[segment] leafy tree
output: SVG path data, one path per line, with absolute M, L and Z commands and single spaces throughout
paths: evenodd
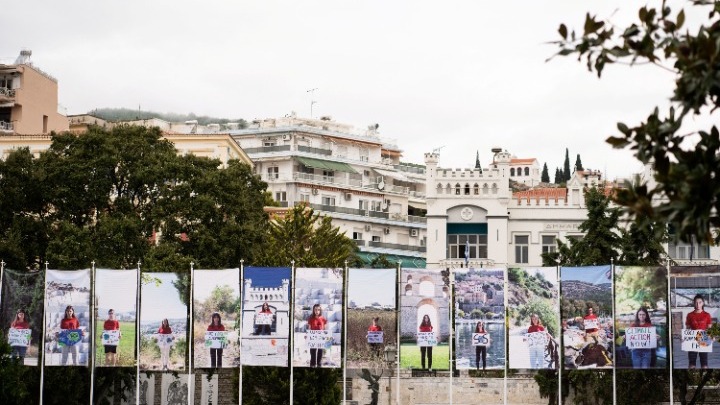
M 563 177 L 563 181 L 568 181 L 571 177 L 571 173 L 569 157 L 569 151 L 567 147 L 563 166 L 563 171 L 562 173 Z
M 544 163 L 543 168 L 541 174 L 541 182 L 548 183 L 550 182 L 547 164 L 548 163 Z
M 666 227 L 657 223 L 642 227 L 633 221 L 628 228 L 621 230 L 621 240 L 620 255 L 618 263 L 623 265 L 650 266 L 659 265 L 665 262 L 667 256 L 663 244 L 668 239 L 667 234 Z
M 584 170 L 583 166 L 581 161 L 580 154 L 577 154 L 575 165 L 575 169 L 576 171 L 580 171 Z
M 646 63 L 655 65 L 675 75 L 675 88 L 666 111 L 656 106 L 645 120 L 634 126 L 618 123 L 619 135 L 609 137 L 607 141 L 616 148 L 630 148 L 641 163 L 652 166 L 655 182 L 635 185 L 617 195 L 617 201 L 644 226 L 656 222 L 672 224 L 679 239 L 689 241 L 694 237 L 701 242 L 720 241 L 720 234 L 713 235 L 713 228 L 720 228 L 720 133 L 715 125 L 709 124 L 705 130 L 689 131 L 682 126 L 687 119 L 697 123 L 701 117 L 710 123 L 717 122 L 717 109 L 720 105 L 720 63 L 717 56 L 720 39 L 720 3 L 708 0 L 692 0 L 690 5 L 707 11 L 707 20 L 697 28 L 685 29 L 685 10 L 674 11 L 663 1 L 660 7 L 641 7 L 638 12 L 638 20 L 623 28 L 587 13 L 582 33 L 569 32 L 563 23 L 559 28 L 560 40 L 556 42 L 559 55 L 575 55 L 600 77 L 607 65 L 617 63 L 633 64 Z

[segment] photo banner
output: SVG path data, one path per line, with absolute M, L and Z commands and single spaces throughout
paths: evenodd
M 630 369 L 665 369 L 669 364 L 667 339 L 668 333 L 667 323 L 668 313 L 667 282 L 667 269 L 663 267 L 616 266 L 614 278 L 615 282 L 615 330 L 618 337 L 615 341 L 615 364 L 617 368 Z
M 114 366 L 129 367 L 136 365 L 136 327 L 138 276 L 137 269 L 120 270 L 96 269 L 95 274 L 96 319 L 95 324 L 95 367 L 110 367 Z
M 341 353 L 343 316 L 343 269 L 313 268 L 296 268 L 295 273 L 295 292 L 293 365 L 297 367 L 315 367 L 342 368 L 342 357 Z
M 194 360 L 193 364 L 195 368 L 234 368 L 240 366 L 239 324 L 240 302 L 240 268 L 217 270 L 194 270 L 193 284 L 193 341 L 194 345 L 193 354 Z
M 614 340 L 612 303 L 612 284 L 613 280 L 611 266 L 567 267 L 561 267 L 561 312 L 563 339 L 564 367 L 571 369 L 613 369 L 613 350 Z
M 11 356 L 23 358 L 24 366 L 38 366 L 38 354 L 43 331 L 44 284 L 43 279 L 44 273 L 40 272 L 31 273 L 12 270 L 6 268 L 3 275 L 2 286 L 2 305 L 0 313 L 0 322 L 11 346 Z
M 87 366 L 90 346 L 90 329 L 91 323 L 90 300 L 91 296 L 90 291 L 91 269 L 73 271 L 47 270 L 45 278 L 45 332 L 44 364 L 48 366 Z
M 347 298 L 348 302 L 347 321 L 347 369 L 383 369 L 387 367 L 384 354 L 384 350 L 387 345 L 396 346 L 397 330 L 396 301 L 397 297 L 397 269 L 370 269 L 350 268 L 348 272 L 348 291 Z
M 241 346 L 242 365 L 288 367 L 289 342 L 291 319 L 290 315 L 291 281 L 291 268 L 278 268 L 244 267 L 243 271 L 242 310 L 242 335 Z
M 448 284 L 448 277 L 443 275 L 441 270 L 405 269 L 401 271 L 400 289 L 401 293 L 400 302 L 401 307 L 400 334 L 401 345 L 400 350 L 400 357 L 401 367 L 408 368 L 441 370 L 449 368 L 449 339 L 450 333 L 449 310 L 450 290 Z
M 181 374 L 175 375 L 172 373 L 163 373 L 161 381 L 161 405 L 170 405 L 189 404 L 188 374 Z
M 155 405 L 155 373 L 139 373 L 139 385 L 140 391 L 138 395 L 139 399 L 138 405 Z
M 189 274 L 141 272 L 141 281 L 140 338 L 141 342 L 140 353 L 140 369 L 145 371 L 158 370 L 169 370 L 174 371 L 186 369 L 186 349 L 188 338 L 188 316 Z
M 713 326 L 720 313 L 719 307 L 720 299 L 720 266 L 672 266 L 670 270 L 670 305 L 673 334 L 673 351 L 672 356 L 673 368 L 678 369 L 701 368 L 720 369 L 720 344 L 708 337 L 706 330 Z
M 478 269 L 474 268 L 453 269 L 455 284 L 455 356 L 457 369 L 497 369 L 504 368 L 506 356 L 505 349 L 505 270 L 501 268 Z
M 508 268 L 508 308 L 509 367 L 513 369 L 557 369 L 560 358 L 559 350 L 560 334 L 561 330 L 558 317 L 559 310 L 559 286 L 556 267 L 541 267 L 537 268 Z

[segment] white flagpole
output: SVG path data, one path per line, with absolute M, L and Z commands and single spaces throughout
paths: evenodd
M 193 355 L 194 338 L 193 329 L 193 310 L 194 272 L 194 262 L 190 262 L 190 283 L 189 304 L 188 302 L 190 312 L 189 319 L 190 319 L 188 331 L 189 333 L 188 345 L 189 349 L 188 369 L 188 390 L 189 404 L 194 404 L 194 393 L 195 383 L 193 371 L 194 360 Z
M 291 280 L 292 286 L 291 290 L 290 315 L 290 324 L 291 328 L 290 335 L 290 353 L 289 357 L 290 369 L 290 405 L 294 405 L 294 364 L 293 360 L 294 352 L 294 338 L 295 328 L 294 323 L 295 291 L 296 287 L 295 266 L 295 260 L 291 260 Z
M 244 259 L 240 259 L 240 281 L 239 279 L 240 286 L 240 312 L 239 325 L 238 332 L 240 341 L 238 342 L 241 347 L 242 331 L 243 320 L 244 298 L 244 293 L 243 289 L 244 285 Z M 240 405 L 242 404 L 242 389 L 243 377 L 242 356 L 241 358 L 239 368 L 239 387 L 238 385 L 239 393 L 238 397 Z
M 137 276 L 136 295 L 136 332 L 135 336 L 136 342 L 136 348 L 135 353 L 136 357 L 135 362 L 136 369 L 135 390 L 136 404 L 140 404 L 140 379 L 139 375 L 140 371 L 140 363 L 139 359 L 140 355 L 140 342 L 141 344 L 140 335 L 140 324 L 139 317 L 140 311 L 141 275 L 141 263 L 138 259 L 136 272 Z
M 42 331 L 41 346 L 39 349 L 39 354 L 42 358 L 42 362 L 39 362 L 41 368 L 40 383 L 40 395 L 39 399 L 41 404 L 43 403 L 44 374 L 44 368 L 46 360 L 45 349 L 45 339 L 46 317 L 47 289 L 47 285 L 46 281 L 49 262 L 45 261 L 45 277 L 43 281 L 44 285 L 44 293 L 45 303 L 43 306 L 43 322 Z
M 90 394 L 90 403 L 93 404 L 95 370 L 95 358 L 96 350 L 92 350 L 95 345 L 95 335 L 94 318 L 96 317 L 95 308 L 95 281 L 96 271 L 95 262 L 94 259 L 91 263 L 91 277 L 90 284 L 91 288 L 90 301 L 90 318 L 88 321 L 90 332 L 90 341 L 88 353 L 89 360 L 89 364 L 91 371 Z
M 449 315 L 449 338 L 448 342 L 449 354 L 450 381 L 449 388 L 449 403 L 453 405 L 453 391 L 454 369 L 453 352 L 452 348 L 453 344 L 453 337 L 454 321 L 453 317 L 454 305 L 453 293 L 454 281 L 454 277 L 453 268 L 448 268 L 448 286 L 449 290 L 448 293 L 449 301 L 448 305 Z M 466 241 L 466 250 L 465 254 L 466 268 L 469 262 L 468 256 L 469 252 L 469 242 Z
M 507 311 L 509 299 L 509 294 L 504 294 L 504 322 L 503 326 L 504 342 L 505 347 L 502 349 L 508 348 L 507 321 Z M 503 367 L 504 374 L 503 383 L 503 403 L 507 405 L 508 390 L 507 387 L 507 377 L 508 371 L 509 359 Z M 503 272 L 504 282 L 504 291 L 508 291 L 508 286 L 509 280 L 507 263 Z M 506 359 L 508 358 L 508 354 L 506 351 Z
M 0 287 L 1 289 L 3 279 L 4 277 L 4 267 L 6 263 L 2 260 L 0 258 Z M 0 302 L 2 302 L 1 297 L 1 290 L 0 293 Z
M 343 379 L 343 404 L 347 403 L 346 402 L 347 394 L 347 302 L 348 274 L 349 273 L 348 266 L 348 262 L 346 259 L 343 264 L 345 264 L 343 274 L 343 324 L 342 330 L 343 334 L 343 352 L 342 357 Z
M 560 280 L 561 282 L 560 262 L 559 257 L 556 262 L 557 263 L 556 270 L 556 280 L 558 288 L 558 306 L 557 310 L 558 318 L 558 328 L 559 326 L 558 335 L 558 347 L 557 351 L 560 353 L 557 357 L 556 365 L 558 372 L 558 378 L 557 401 L 558 405 L 562 405 L 562 373 L 564 361 L 564 352 L 562 349 L 563 340 L 562 319 L 560 304 L 561 300 L 560 293 Z

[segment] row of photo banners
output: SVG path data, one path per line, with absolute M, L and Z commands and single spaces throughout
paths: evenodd
M 438 270 L 406 269 L 239 268 L 220 270 L 192 270 L 182 274 L 99 269 L 70 271 L 50 270 L 32 273 L 4 269 L 0 294 L 0 322 L 5 325 L 13 356 L 21 357 L 27 366 L 37 365 L 41 347 L 45 366 L 139 367 L 142 371 L 185 371 L 189 365 L 195 368 L 229 368 L 250 366 L 305 367 L 380 369 L 397 366 L 386 361 L 386 348 L 399 346 L 401 368 L 448 369 L 452 357 L 458 369 L 556 369 L 561 361 L 566 369 L 609 369 L 720 368 L 720 355 L 714 339 L 720 299 L 719 267 L 616 267 L 608 266 L 568 267 L 452 269 L 450 277 Z M 449 339 L 455 339 L 454 354 L 450 352 Z

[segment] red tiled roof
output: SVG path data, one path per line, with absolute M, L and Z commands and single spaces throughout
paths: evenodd
M 536 161 L 538 159 L 534 158 L 525 158 L 521 159 L 517 158 L 513 158 L 510 163 L 513 164 L 530 164 Z
M 525 191 L 518 192 L 513 194 L 513 198 L 536 199 L 565 199 L 567 195 L 567 188 L 536 188 Z

